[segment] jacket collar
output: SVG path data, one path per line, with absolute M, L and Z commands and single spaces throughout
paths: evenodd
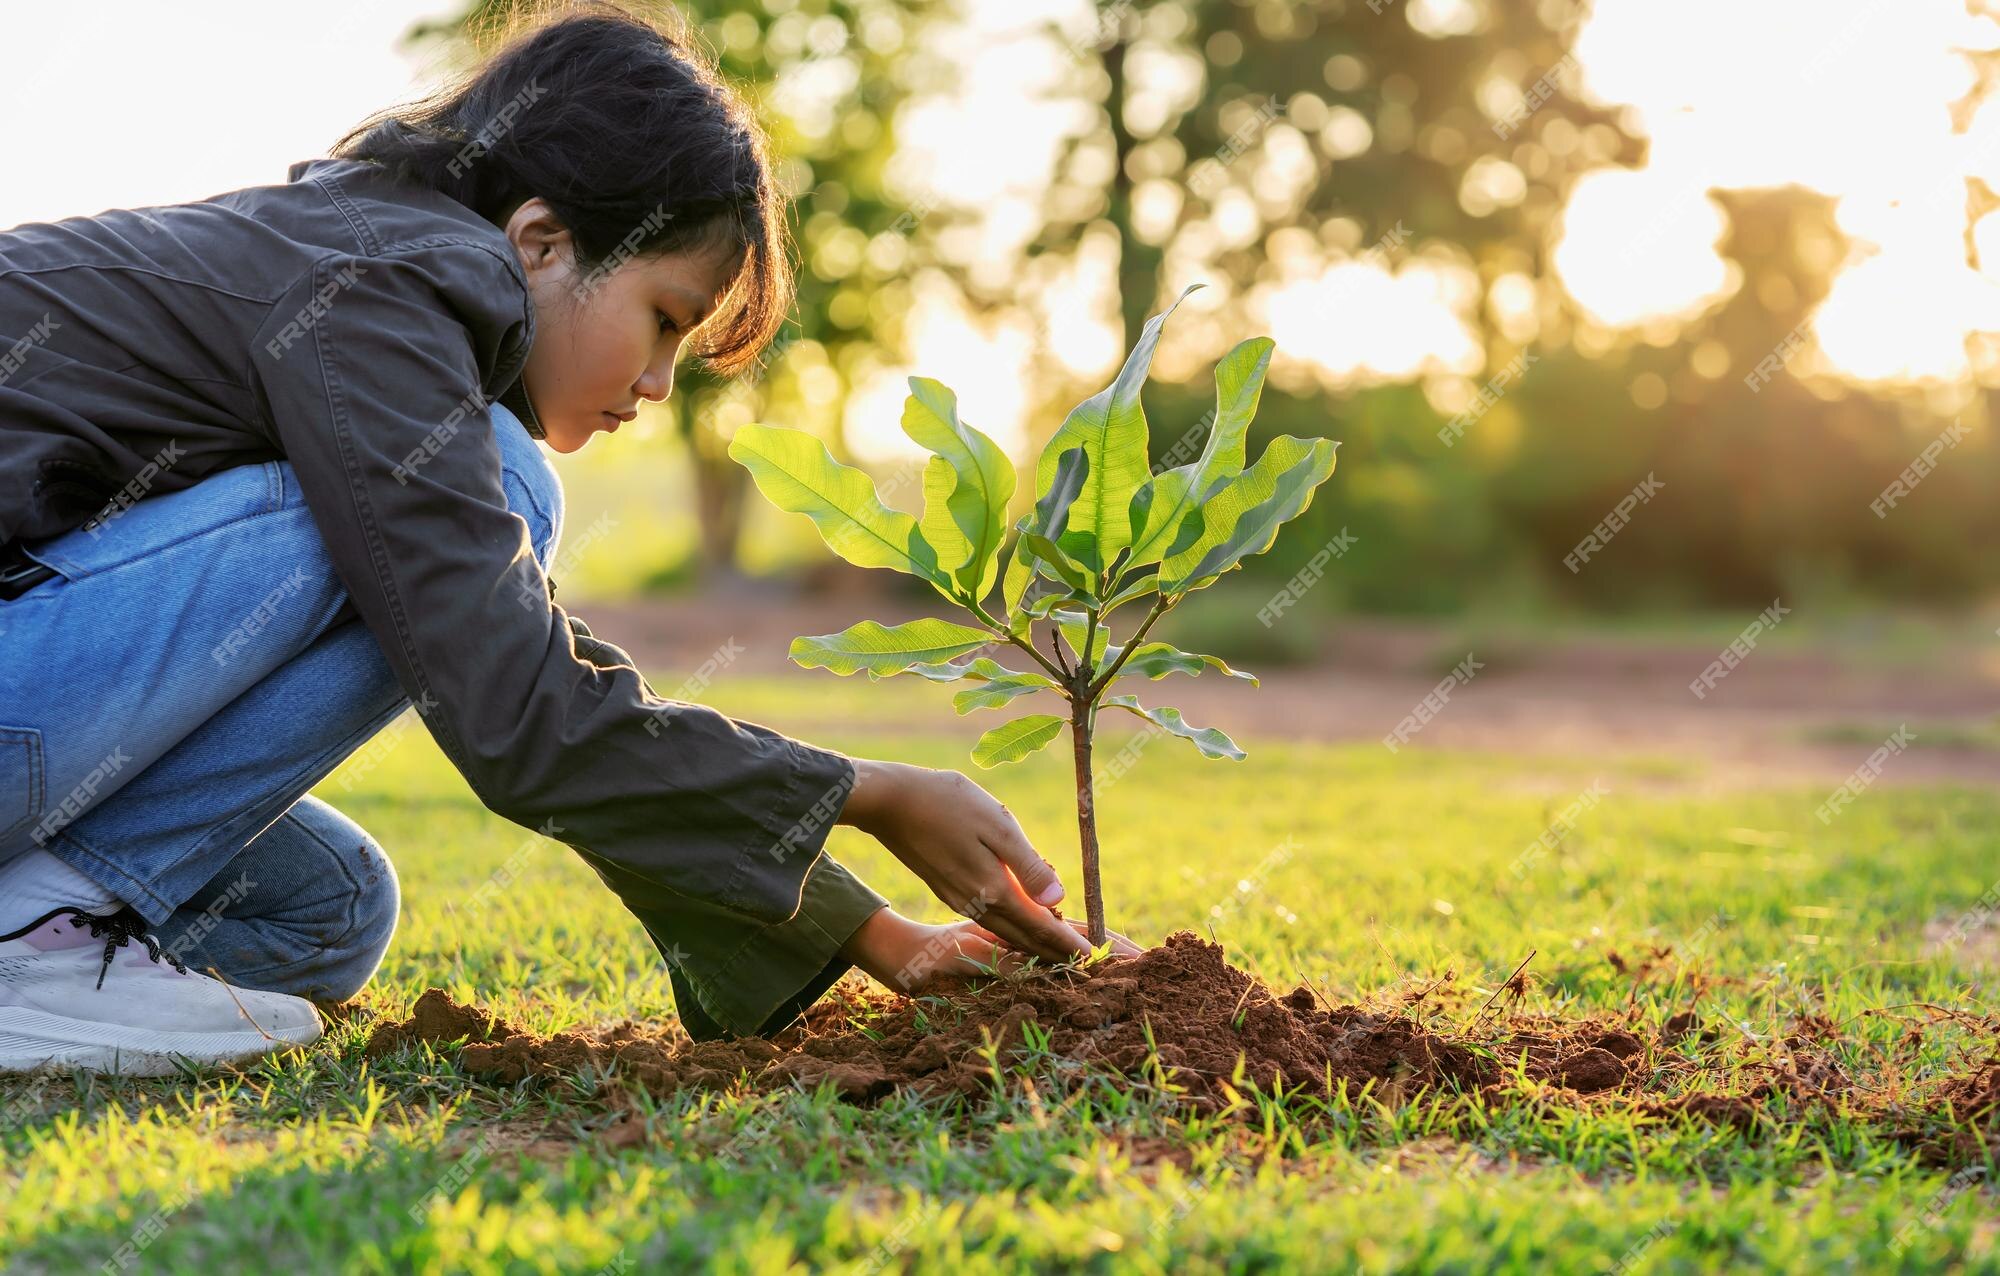
M 500 396 L 498 401 L 516 415 L 526 428 L 530 435 L 539 440 L 547 437 L 525 389 L 525 374 L 524 370 Z
M 519 418 L 530 435 L 539 440 L 546 439 L 546 434 L 526 390 L 524 369 L 495 400 L 507 408 Z M 318 157 L 295 162 L 289 166 L 287 178 L 289 183 L 312 179 L 324 170 L 356 162 L 329 157 Z

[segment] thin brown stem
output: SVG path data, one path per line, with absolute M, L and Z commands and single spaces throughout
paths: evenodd
M 1073 702 L 1071 723 L 1076 781 L 1077 804 L 1088 940 L 1094 947 L 1105 944 L 1107 936 L 1094 805 L 1091 751 L 1093 722 L 1091 708 L 1087 703 Z
M 977 600 L 954 599 L 980 619 L 992 635 L 1021 649 L 1064 687 L 1066 695 L 1070 682 L 1070 676 L 1062 669 L 1053 664 L 1029 643 L 1024 641 L 987 613 Z
M 1064 671 L 1066 678 L 1074 678 L 1074 673 L 1067 660 L 1063 655 L 1061 646 L 1058 640 L 1057 627 L 1052 625 L 1048 632 L 1048 639 L 1055 661 Z
M 1092 704 L 1115 677 L 1123 665 L 1138 648 L 1155 621 L 1168 609 L 1169 604 L 1165 596 L 1157 598 L 1152 609 L 1124 647 L 1119 656 L 1106 670 L 1103 675 L 1089 685 L 1085 690 L 1085 701 Z

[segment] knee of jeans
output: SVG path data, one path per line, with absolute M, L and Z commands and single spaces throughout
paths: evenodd
M 562 530 L 565 503 L 563 488 L 553 466 L 516 415 L 499 403 L 491 404 L 491 418 L 502 461 L 503 484 L 509 508 L 529 523 L 531 546 L 546 572 L 555 552 Z
M 400 885 L 392 863 L 379 842 L 344 817 L 339 817 L 340 827 L 315 829 L 341 862 L 335 869 L 346 886 L 309 913 L 288 918 L 288 946 L 304 954 L 284 968 L 268 970 L 267 978 L 277 982 L 276 990 L 325 1001 L 341 1001 L 353 996 L 372 979 L 392 939 L 400 914 Z M 305 823 L 321 824 L 307 813 Z
M 372 838 L 364 838 L 359 850 L 360 869 L 356 875 L 357 888 L 351 905 L 351 925 L 344 934 L 332 939 L 305 995 L 324 1001 L 342 1001 L 355 995 L 369 982 L 378 968 L 395 932 L 400 912 L 400 887 L 389 857 Z

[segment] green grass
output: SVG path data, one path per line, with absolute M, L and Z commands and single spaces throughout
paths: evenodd
M 70 1077 L 0 1084 L 0 1269 L 15 1271 L 427 1271 L 1408 1271 L 1997 1270 L 1995 1196 L 1972 1178 L 1924 1168 L 1870 1125 L 1825 1112 L 1752 1134 L 1694 1123 L 1652 1123 L 1559 1101 L 1495 1109 L 1452 1095 L 1391 1110 L 1365 1098 L 1265 1108 L 1261 1119 L 1204 1122 L 1178 1113 L 1153 1091 L 1094 1082 L 1070 1096 L 1019 1081 L 969 1110 L 895 1099 L 869 1110 L 806 1094 L 638 1100 L 648 1139 L 613 1151 L 601 1135 L 630 1105 L 613 1077 L 492 1087 L 426 1049 L 365 1063 L 357 1022 L 310 1050 L 237 1074 L 149 1083 Z M 2000 796 L 1963 790 L 1871 789 L 1829 828 L 1814 819 L 1817 789 L 1694 798 L 1648 795 L 1645 780 L 1686 762 L 1601 763 L 1365 747 L 1304 747 L 1248 738 L 1248 763 L 1205 762 L 1167 740 L 1099 795 L 1113 924 L 1143 942 L 1210 924 L 1238 962 L 1285 988 L 1302 975 L 1343 999 L 1454 973 L 1467 998 L 1483 999 L 1532 948 L 1541 980 L 1527 1006 L 1579 1015 L 1618 1009 L 1633 989 L 1603 958 L 1703 936 L 1702 965 L 1751 979 L 1708 998 L 1759 1032 L 1808 1007 L 1835 1019 L 1920 1000 L 1978 1011 L 1994 990 L 1971 945 L 1926 957 L 1924 926 L 1963 915 L 2000 876 Z M 670 986 L 643 932 L 569 852 L 485 813 L 418 728 L 395 727 L 394 744 L 319 788 L 381 839 L 402 874 L 406 914 L 368 1003 L 394 1014 L 435 984 L 538 1029 L 672 1013 Z M 1053 751 L 982 777 L 1076 886 L 1067 759 Z M 874 842 L 837 828 L 833 850 L 907 912 L 943 913 Z M 820 737 L 849 751 L 970 770 L 959 737 Z M 1600 779 L 1610 793 L 1521 878 L 1509 868 L 1576 796 Z M 747 717 L 801 685 L 736 680 L 713 699 Z M 1848 1030 L 1882 1045 L 1904 1026 L 1890 1014 L 1860 1019 Z M 1634 1004 L 1655 1022 L 1684 1004 L 1654 984 Z M 1949 1066 L 1951 1037 L 1938 1029 L 1913 1076 Z M 481 890 L 508 863 L 512 883 Z

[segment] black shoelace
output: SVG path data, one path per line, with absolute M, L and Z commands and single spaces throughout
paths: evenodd
M 151 960 L 164 960 L 183 975 L 189 973 L 187 968 L 175 954 L 163 951 L 154 935 L 145 929 L 145 920 L 134 910 L 128 907 L 112 914 L 99 915 L 80 910 L 70 913 L 72 919 L 83 923 L 93 937 L 106 936 L 102 963 L 96 986 L 100 990 L 116 950 L 136 938 L 143 944 Z

